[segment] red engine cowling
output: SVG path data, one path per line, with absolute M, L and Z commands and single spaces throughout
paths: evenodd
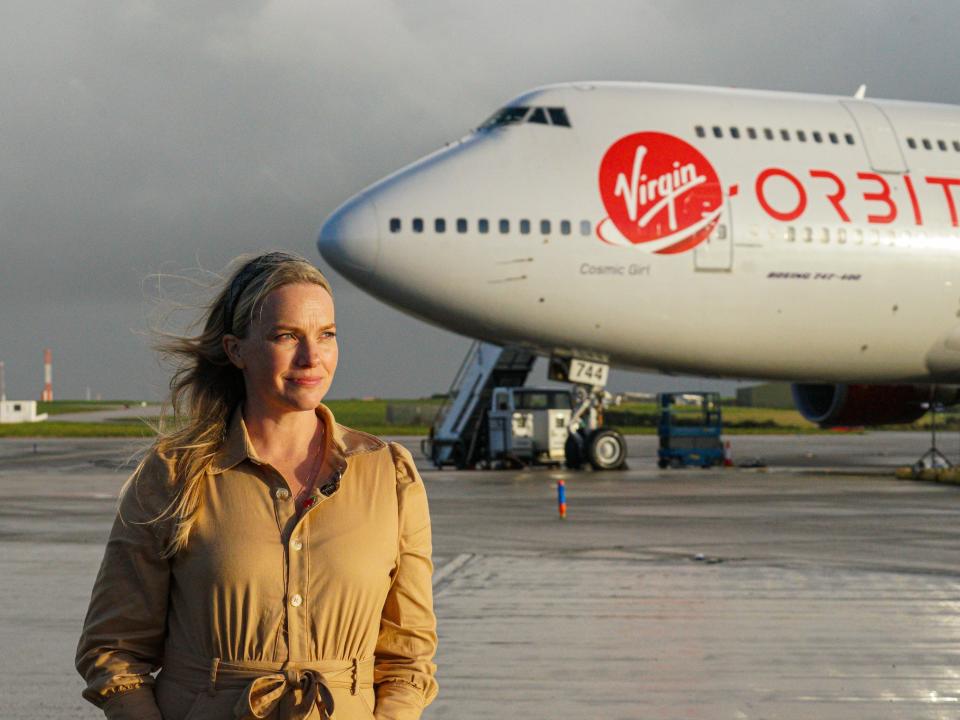
M 793 398 L 798 411 L 808 420 L 822 427 L 855 426 L 866 426 L 910 423 L 922 417 L 927 411 L 931 402 L 950 404 L 957 402 L 957 389 L 918 385 L 866 385 L 844 384 L 794 384 L 792 388 Z

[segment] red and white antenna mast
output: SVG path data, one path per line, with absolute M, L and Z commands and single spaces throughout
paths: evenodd
M 52 375 L 52 350 L 48 348 L 44 350 L 44 389 L 41 397 L 41 401 L 49 402 L 53 402 Z

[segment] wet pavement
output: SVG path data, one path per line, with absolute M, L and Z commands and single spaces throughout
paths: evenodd
M 764 459 L 766 469 L 656 470 L 651 459 L 655 438 L 630 438 L 630 471 L 603 474 L 540 470 L 493 472 L 435 471 L 419 460 L 432 505 L 436 567 L 434 583 L 441 644 L 437 659 L 441 693 L 424 718 L 474 719 L 505 716 L 531 718 L 954 718 L 960 716 L 960 487 L 894 480 L 891 468 L 914 461 L 930 444 L 925 434 L 880 433 L 861 435 L 732 437 L 735 460 Z M 81 682 L 72 667 L 73 651 L 104 541 L 136 441 L 118 440 L 0 440 L 0 573 L 0 718 L 97 718 L 99 713 L 80 698 Z M 567 482 L 568 519 L 557 519 L 555 485 L 561 477 Z M 955 458 L 956 436 L 947 436 L 942 448 Z

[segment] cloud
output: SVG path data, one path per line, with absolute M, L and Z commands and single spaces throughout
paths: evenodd
M 0 233 L 0 331 L 11 393 L 32 394 L 33 382 L 23 379 L 46 338 L 88 375 L 61 368 L 62 393 L 79 396 L 88 383 L 116 395 L 136 395 L 157 378 L 145 341 L 125 331 L 143 325 L 143 277 L 162 268 L 221 267 L 236 254 L 258 248 L 286 247 L 318 259 L 313 241 L 322 219 L 350 194 L 474 127 L 506 100 L 536 85 L 574 79 L 612 79 L 707 83 L 848 94 L 865 81 L 872 95 L 957 103 L 955 29 L 960 23 L 960 5 L 928 2 L 920 13 L 909 4 L 852 2 L 482 2 L 226 2 L 119 0 L 94 3 L 11 0 L 0 7 Z M 345 286 L 337 291 L 345 316 L 363 324 L 354 367 L 341 371 L 335 393 L 404 395 L 444 389 L 466 341 L 406 318 Z M 399 371 L 376 352 L 386 339 L 402 357 L 419 358 Z M 422 359 L 424 345 L 437 351 Z

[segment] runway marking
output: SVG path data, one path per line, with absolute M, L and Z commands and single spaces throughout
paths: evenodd
M 434 572 L 432 584 L 435 592 L 443 581 L 459 570 L 475 557 L 475 554 L 469 553 L 461 553 Z

